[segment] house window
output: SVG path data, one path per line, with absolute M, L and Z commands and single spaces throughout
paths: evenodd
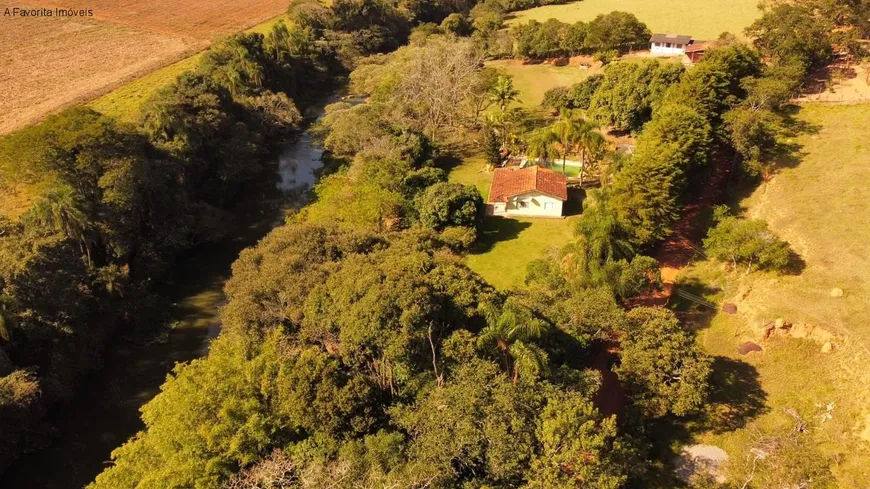
M 544 205 L 544 210 L 553 210 L 554 208 L 554 203 L 552 202 L 545 202 Z
M 672 46 L 672 44 L 670 43 L 666 43 L 666 48 L 671 48 Z
M 529 202 L 524 200 L 520 200 L 517 202 L 518 208 L 528 208 L 528 206 Z
M 682 44 L 676 44 L 676 46 L 674 46 L 678 49 L 681 49 L 682 48 Z

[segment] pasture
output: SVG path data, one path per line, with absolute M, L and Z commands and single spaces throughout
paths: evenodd
M 80 0 L 64 3 L 52 0 L 38 7 L 91 8 L 95 17 L 69 18 L 47 17 L 0 17 L 0 80 L 0 134 L 37 122 L 46 116 L 73 105 L 91 100 L 142 76 L 183 59 L 207 47 L 214 39 L 239 31 L 280 15 L 286 8 L 286 0 L 221 0 L 214 2 L 195 0 L 141 2 L 133 0 L 97 0 L 91 3 Z
M 547 90 L 561 86 L 569 86 L 582 80 L 595 73 L 599 73 L 603 71 L 600 67 L 581 70 L 578 61 L 574 60 L 567 66 L 559 67 L 549 63 L 531 64 L 524 64 L 522 60 L 510 59 L 487 62 L 487 65 L 497 69 L 513 77 L 514 87 L 520 91 L 518 105 L 531 109 L 538 108 Z
M 870 121 L 870 105 L 805 104 L 795 117 L 804 132 L 791 140 L 797 157 L 787 162 L 774 179 L 735 203 L 749 216 L 767 220 L 772 230 L 788 242 L 806 263 L 800 273 L 782 276 L 757 272 L 747 275 L 730 271 L 711 261 L 700 261 L 684 271 L 677 284 L 719 303 L 724 301 L 736 303 L 739 312 L 733 317 L 719 312 L 700 322 L 701 340 L 707 350 L 721 358 L 718 376 L 723 394 L 729 389 L 733 406 L 725 402 L 710 404 L 711 415 L 717 419 L 743 413 L 746 421 L 728 429 L 715 425 L 697 435 L 701 442 L 720 445 L 734 456 L 745 452 L 759 432 L 791 422 L 784 409 L 794 409 L 813 424 L 813 433 L 823 454 L 839 460 L 834 468 L 839 487 L 860 489 L 870 478 L 870 454 L 855 448 L 870 441 L 870 308 L 870 255 L 866 252 L 870 236 L 870 193 L 865 184 L 870 178 L 870 144 L 862 137 Z M 767 341 L 761 341 L 763 327 L 780 318 L 792 325 L 790 330 L 779 330 Z M 741 356 L 736 351 L 738 345 L 747 340 L 759 342 L 765 350 Z M 832 297 L 831 289 L 843 289 L 843 297 Z M 829 408 L 831 417 L 819 422 L 819 416 Z M 831 351 L 823 352 L 825 342 L 831 342 Z
M 584 0 L 568 4 L 539 7 L 515 13 L 509 24 L 527 22 L 531 20 L 544 21 L 553 17 L 563 22 L 590 21 L 600 14 L 605 14 L 615 10 L 633 13 L 654 32 L 686 34 L 700 40 L 712 40 L 725 31 L 742 36 L 744 29 L 760 16 L 757 0 L 715 0 L 701 4 L 682 4 L 668 0 Z
M 573 57 L 567 66 L 557 66 L 549 62 L 533 63 L 526 63 L 522 60 L 518 59 L 496 60 L 487 62 L 487 66 L 495 68 L 508 75 L 513 77 L 514 86 L 520 93 L 516 105 L 531 109 L 539 109 L 545 93 L 552 88 L 563 86 L 567 87 L 579 82 L 592 75 L 604 73 L 605 68 L 598 62 L 593 62 L 590 56 Z M 650 58 L 647 52 L 636 52 L 619 57 L 619 63 L 636 63 Z M 682 58 L 676 57 L 657 58 L 661 63 L 680 63 Z M 589 63 L 589 67 L 581 70 L 580 66 L 581 62 Z

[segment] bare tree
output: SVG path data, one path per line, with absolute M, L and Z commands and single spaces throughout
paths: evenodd
M 252 466 L 236 474 L 223 484 L 222 489 L 287 489 L 304 487 L 299 484 L 298 468 L 295 463 L 291 460 L 280 450 L 275 450 L 266 458 Z
M 403 71 L 395 93 L 399 100 L 395 107 L 407 122 L 429 135 L 433 140 L 437 140 L 438 133 L 442 128 L 456 125 L 468 103 L 479 90 L 479 78 L 483 65 L 483 56 L 480 50 L 469 40 L 434 38 L 421 47 L 413 48 L 417 50 Z

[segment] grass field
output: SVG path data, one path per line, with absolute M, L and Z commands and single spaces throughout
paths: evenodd
M 490 283 L 499 289 L 504 290 L 523 285 L 528 263 L 540 257 L 551 247 L 559 248 L 573 239 L 575 216 L 564 219 L 509 219 L 497 217 L 485 217 L 481 229 L 481 237 L 478 244 L 478 248 L 467 257 L 466 264 Z M 492 174 L 480 171 L 484 166 L 484 160 L 478 157 L 467 159 L 451 170 L 449 177 L 450 181 L 475 186 L 480 190 L 485 199 L 487 198 Z
M 499 60 L 488 62 L 487 65 L 496 68 L 513 77 L 513 82 L 516 89 L 520 91 L 519 105 L 529 108 L 538 108 L 546 91 L 552 88 L 560 86 L 569 86 L 582 80 L 593 74 L 602 72 L 601 68 L 593 68 L 585 70 L 579 69 L 575 62 L 567 66 L 558 67 L 548 63 L 534 64 L 525 64 L 520 60 Z
M 564 22 L 589 21 L 600 15 L 616 10 L 633 13 L 654 32 L 686 34 L 700 40 L 712 40 L 725 31 L 742 36 L 743 29 L 752 23 L 760 14 L 757 0 L 715 0 L 701 4 L 682 4 L 669 0 L 585 0 L 578 2 L 562 5 L 545 6 L 517 12 L 509 24 L 524 22 L 531 20 L 544 21 L 553 17 Z
M 516 59 L 488 61 L 486 65 L 495 68 L 513 77 L 513 82 L 516 89 L 520 91 L 519 99 L 516 105 L 532 109 L 539 108 L 545 93 L 550 89 L 561 86 L 569 86 L 579 82 L 592 75 L 604 72 L 604 68 L 599 62 L 592 62 L 590 68 L 580 69 L 580 58 L 572 58 L 570 64 L 565 66 L 556 66 L 550 63 L 526 64 L 521 60 Z M 641 52 L 620 57 L 619 63 L 636 63 L 650 58 Z M 664 63 L 680 63 L 680 58 L 672 57 L 658 60 Z M 590 63 L 591 59 L 583 58 Z
M 214 39 L 258 24 L 281 14 L 286 8 L 287 0 L 220 0 L 207 2 L 203 0 L 158 0 L 144 3 L 136 0 L 106 0 L 62 2 L 51 0 L 38 5 L 47 8 L 56 7 L 94 9 L 94 18 L 22 17 L 0 17 L 0 94 L 0 135 L 38 121 L 50 114 L 72 105 L 94 99 L 132 80 L 171 64 L 203 49 Z M 157 84 L 188 65 L 183 64 L 164 72 L 147 84 Z M 131 95 L 122 93 L 119 99 L 128 104 Z
M 767 429 L 792 421 L 782 410 L 791 407 L 813 422 L 813 435 L 823 452 L 839 459 L 835 467 L 839 488 L 865 488 L 870 476 L 870 453 L 866 448 L 870 440 L 870 254 L 870 191 L 865 184 L 870 180 L 870 145 L 863 136 L 870 122 L 870 105 L 832 105 L 808 104 L 795 116 L 807 129 L 792 142 L 799 146 L 798 161 L 785 168 L 769 183 L 737 202 L 749 216 L 766 219 L 777 234 L 788 241 L 806 263 L 800 274 L 782 276 L 725 272 L 719 264 L 702 261 L 685 270 L 678 282 L 718 302 L 727 301 L 737 303 L 738 315 L 715 314 L 700 338 L 708 351 L 725 359 L 726 370 L 718 372 L 720 378 L 731 378 L 731 397 L 746 406 L 745 399 L 763 400 L 747 417 L 751 424 L 731 430 L 702 430 L 699 440 L 724 447 L 733 457 L 745 452 L 757 429 Z M 761 326 L 782 317 L 786 322 L 816 328 L 816 339 L 798 339 L 780 332 L 769 341 L 760 341 Z M 736 353 L 737 346 L 748 339 L 762 343 L 765 351 L 742 356 Z M 831 402 L 833 417 L 822 424 L 817 416 Z M 834 350 L 825 354 L 820 349 L 823 341 L 831 341 Z M 844 289 L 843 297 L 831 297 L 830 292 L 833 287 Z

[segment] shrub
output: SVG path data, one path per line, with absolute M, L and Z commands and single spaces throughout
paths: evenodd
M 452 13 L 443 20 L 440 26 L 442 31 L 454 34 L 460 36 L 465 36 L 471 33 L 472 27 L 466 18 L 466 17 L 458 13 Z
M 619 56 L 619 52 L 616 50 L 597 51 L 593 56 L 593 60 L 597 61 L 602 63 L 602 65 L 606 65 L 617 59 Z
M 476 227 L 483 203 L 482 198 L 478 190 L 471 186 L 442 182 L 431 186 L 418 198 L 417 203 L 420 222 L 433 229 L 440 230 L 450 226 L 457 226 Z
M 554 88 L 547 90 L 544 95 L 541 105 L 543 107 L 557 110 L 568 107 L 568 97 L 571 90 L 567 87 L 554 87 Z

